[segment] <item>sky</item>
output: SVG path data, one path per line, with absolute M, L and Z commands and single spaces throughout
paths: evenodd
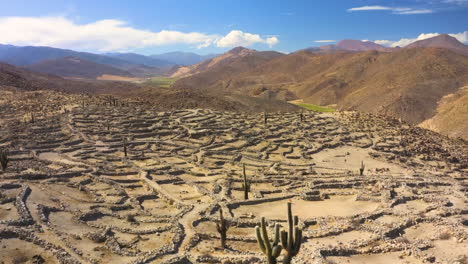
M 441 33 L 448 33 L 468 45 L 468 0 L 131 0 L 0 0 L 0 44 L 8 44 L 20 46 L 47 46 L 99 53 L 114 52 L 133 52 L 147 55 L 175 51 L 186 51 L 200 54 L 221 53 L 237 46 L 242 46 L 259 50 L 275 50 L 287 53 L 308 47 L 334 43 L 343 39 L 369 40 L 387 46 L 403 46 L 420 39 L 431 37 Z

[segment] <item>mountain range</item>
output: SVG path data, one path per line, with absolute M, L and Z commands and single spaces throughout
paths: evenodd
M 173 84 L 176 89 L 197 89 L 201 87 L 208 91 L 223 91 L 257 97 L 288 101 L 297 100 L 319 105 L 330 105 L 340 110 L 353 110 L 386 114 L 403 120 L 412 124 L 421 124 L 432 119 L 432 127 L 439 131 L 449 119 L 457 120 L 446 133 L 453 136 L 462 136 L 468 139 L 468 133 L 462 124 L 468 119 L 468 113 L 461 111 L 456 115 L 449 115 L 451 109 L 459 109 L 466 108 L 468 96 L 460 90 L 468 84 L 468 57 L 464 55 L 468 47 L 448 35 L 441 35 L 433 38 L 419 41 L 408 47 L 377 51 L 378 46 L 366 42 L 344 41 L 333 47 L 327 46 L 332 52 L 320 52 L 304 50 L 286 55 L 262 56 L 262 52 L 241 48 L 237 48 L 213 59 L 217 64 L 202 71 L 195 71 L 201 68 L 201 64 L 190 66 L 195 72 L 187 71 L 185 77 Z M 246 54 L 243 56 L 235 56 L 235 54 Z
M 468 83 L 468 47 L 451 36 L 443 34 L 432 38 L 417 41 L 405 47 L 389 48 L 369 41 L 343 40 L 336 44 L 309 48 L 288 54 L 271 51 L 260 51 L 239 47 L 217 56 L 209 54 L 206 60 L 203 56 L 179 52 L 150 56 L 128 53 L 116 53 L 103 55 L 44 47 L 18 47 L 0 44 L 0 60 L 26 68 L 15 70 L 22 72 L 18 76 L 29 76 L 35 73 L 25 73 L 23 69 L 71 78 L 99 79 L 101 75 L 142 76 L 166 75 L 178 79 L 171 87 L 157 90 L 150 88 L 134 89 L 119 83 L 120 91 L 153 99 L 168 107 L 194 106 L 199 107 L 208 106 L 226 109 L 246 108 L 251 103 L 250 109 L 277 109 L 274 105 L 281 105 L 282 109 L 286 109 L 285 101 L 299 100 L 306 103 L 328 106 L 341 110 L 352 110 L 386 114 L 410 123 L 450 135 L 468 138 L 468 132 L 466 128 L 468 97 L 466 90 Z M 90 88 L 80 83 L 69 83 L 50 75 L 39 75 L 32 83 L 41 83 L 40 87 L 58 87 L 50 82 L 44 82 L 48 78 L 72 90 L 106 90 L 101 87 Z M 0 83 L 10 83 L 15 75 L 5 74 L 8 78 L 0 79 Z M 8 72 L 14 72 L 11 65 L 2 67 Z M 188 66 L 182 64 L 202 61 Z

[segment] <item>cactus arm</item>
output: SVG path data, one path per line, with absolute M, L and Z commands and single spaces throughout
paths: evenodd
M 298 254 L 301 245 L 302 239 L 302 230 L 297 227 L 295 229 L 295 241 L 293 250 L 294 256 Z
M 256 235 L 258 244 L 260 247 L 261 251 L 265 254 L 266 254 L 266 250 L 263 239 L 262 238 L 260 228 L 259 226 L 256 226 L 255 231 L 256 229 Z
M 276 245 L 278 246 L 274 246 L 273 249 L 272 253 L 272 257 L 277 258 L 280 254 L 282 250 L 282 249 L 281 245 Z
M 294 238 L 293 235 L 293 219 L 292 214 L 291 203 L 288 203 L 288 222 L 289 226 L 288 239 L 288 252 L 291 248 L 292 250 Z
M 287 249 L 287 236 L 288 236 L 287 232 L 283 230 L 282 232 L 281 230 L 281 243 L 283 247 L 283 248 Z
M 266 251 L 267 255 L 270 256 L 272 251 L 271 244 L 269 240 L 267 231 L 266 226 L 265 219 L 263 216 L 261 222 L 262 233 L 264 240 Z
M 274 240 L 273 245 L 275 245 L 275 246 L 279 244 L 280 236 L 280 226 L 279 224 L 275 224 L 275 236 Z

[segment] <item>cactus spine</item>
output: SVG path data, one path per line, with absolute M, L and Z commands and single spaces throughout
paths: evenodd
M 276 264 L 278 260 L 276 260 L 281 253 L 283 247 L 279 243 L 279 238 L 280 234 L 279 229 L 279 224 L 275 224 L 275 237 L 273 243 L 271 245 L 266 227 L 265 219 L 263 216 L 260 223 L 261 227 L 257 225 L 255 229 L 256 229 L 256 235 L 258 244 L 263 252 L 267 257 L 267 264 Z
M 302 230 L 298 226 L 298 216 L 294 216 L 294 221 L 292 214 L 291 204 L 289 201 L 287 205 L 288 207 L 288 219 L 289 231 L 281 231 L 281 240 L 283 248 L 287 251 L 287 255 L 283 258 L 283 264 L 290 264 L 293 257 L 297 255 L 300 249 L 302 242 Z
M 247 200 L 249 199 L 249 193 L 251 190 L 251 181 L 247 180 L 246 172 L 245 168 L 245 164 L 243 164 L 243 181 L 242 188 L 244 192 L 244 199 Z
M 230 225 L 228 221 L 224 219 L 223 215 L 223 211 L 221 208 L 219 211 L 220 216 L 219 223 L 216 224 L 217 230 L 220 234 L 220 240 L 222 249 L 226 247 L 227 229 L 228 230 Z
M 8 155 L 8 150 L 6 149 L 0 149 L 0 163 L 3 171 L 6 171 L 9 160 Z
M 364 176 L 363 175 L 365 169 L 365 166 L 362 160 L 361 162 L 361 166 L 359 170 L 360 170 L 360 176 Z

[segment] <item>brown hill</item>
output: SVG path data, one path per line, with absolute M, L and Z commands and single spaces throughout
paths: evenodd
M 89 79 L 94 79 L 104 74 L 111 75 L 131 77 L 133 75 L 127 71 L 121 70 L 108 65 L 100 64 L 90 61 L 75 57 L 66 57 L 62 58 L 43 61 L 25 67 L 28 69 L 37 72 L 52 74 L 64 77 L 82 78 Z
M 274 58 L 285 54 L 273 51 L 264 51 L 260 52 L 255 50 L 249 49 L 242 47 L 237 47 L 221 55 L 211 59 L 209 59 L 197 64 L 189 66 L 183 66 L 178 68 L 170 77 L 185 77 L 204 72 L 209 70 L 213 68 L 219 67 L 230 64 L 240 58 L 252 55 L 261 59 L 266 60 Z
M 113 94 L 122 96 L 126 98 L 137 98 L 141 100 L 149 102 L 162 110 L 170 109 L 191 108 L 207 108 L 225 111 L 241 111 L 258 112 L 267 111 L 271 112 L 282 111 L 295 111 L 299 109 L 298 107 L 283 101 L 271 100 L 240 95 L 235 95 L 223 92 L 207 93 L 201 89 L 186 89 L 164 88 L 146 87 L 131 83 L 114 81 L 96 81 L 92 80 L 84 81 L 71 80 L 62 78 L 62 77 L 34 72 L 7 64 L 0 63 L 0 89 L 6 87 L 21 90 L 52 90 L 73 93 L 100 94 Z
M 355 53 L 351 52 L 337 52 L 329 54 L 320 54 L 303 51 L 269 60 L 264 63 L 252 65 L 249 71 L 246 67 L 239 71 L 232 71 L 231 64 L 215 68 L 207 72 L 179 80 L 176 85 L 189 87 L 202 86 L 213 91 L 226 90 L 258 97 L 287 100 L 302 99 L 306 102 L 321 105 L 327 105 L 336 104 L 337 109 L 346 110 L 355 110 L 378 113 L 384 113 L 404 120 L 413 124 L 417 124 L 435 115 L 438 101 L 446 95 L 457 92 L 458 88 L 468 83 L 468 58 L 445 49 L 431 48 L 417 48 L 413 49 L 402 49 L 391 53 L 372 51 Z
M 435 37 L 417 41 L 413 43 L 406 46 L 404 47 L 407 48 L 414 48 L 431 47 L 435 47 L 448 49 L 461 54 L 468 56 L 468 46 L 463 44 L 455 38 L 446 34 L 442 34 Z
M 457 92 L 445 96 L 439 102 L 436 111 L 437 112 L 432 118 L 428 119 L 421 123 L 421 127 L 440 132 L 440 133 L 454 137 L 460 137 L 468 140 L 468 86 L 460 88 Z

